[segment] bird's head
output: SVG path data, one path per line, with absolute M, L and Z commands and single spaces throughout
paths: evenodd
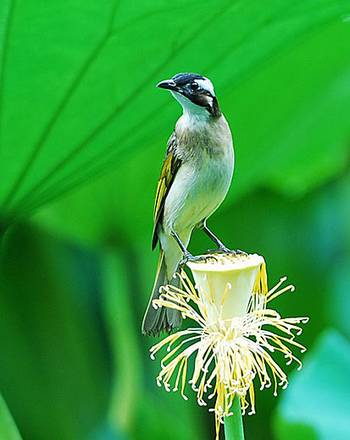
M 192 114 L 207 116 L 211 116 L 216 118 L 221 115 L 217 99 L 215 95 L 214 88 L 212 82 L 207 78 L 198 74 L 192 73 L 178 73 L 169 80 L 165 80 L 158 83 L 157 87 L 170 90 L 176 100 L 180 102 L 185 112 Z

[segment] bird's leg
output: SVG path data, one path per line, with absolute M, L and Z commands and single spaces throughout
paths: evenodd
M 201 228 L 206 234 L 217 246 L 219 250 L 230 252 L 230 251 L 221 241 L 207 226 L 206 223 L 202 223 L 204 224 L 201 227 Z
M 238 249 L 236 250 L 232 250 L 226 247 L 222 242 L 207 226 L 205 221 L 200 225 L 200 229 L 202 229 L 211 240 L 218 246 L 218 250 L 221 252 L 235 254 L 240 254 L 247 255 L 246 252 L 242 251 Z
M 188 262 L 196 262 L 200 261 L 204 258 L 200 256 L 195 256 L 193 255 L 189 252 L 177 233 L 173 230 L 172 229 L 171 234 L 179 246 L 183 254 L 183 259 L 180 261 L 179 266 L 182 266 Z

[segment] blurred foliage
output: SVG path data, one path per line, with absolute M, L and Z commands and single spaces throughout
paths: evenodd
M 95 265 L 93 255 L 79 255 L 79 251 L 71 252 L 56 240 L 22 225 L 10 232 L 2 249 L 0 272 L 1 295 L 0 300 L 1 319 L 0 324 L 0 335 L 2 354 L 1 364 L 0 387 L 9 406 L 15 415 L 24 439 L 73 439 L 86 438 L 91 429 L 102 422 L 107 408 L 107 398 L 110 385 L 110 369 L 100 325 L 100 314 L 97 309 L 96 287 L 97 281 L 94 272 Z M 85 279 L 76 277 L 80 270 Z
M 25 440 L 213 439 L 213 421 L 207 410 L 157 388 L 154 379 L 159 366 L 147 356 L 152 340 L 140 336 L 140 323 L 153 280 L 157 255 L 150 252 L 153 195 L 167 139 L 181 109 L 165 92 L 154 89 L 155 83 L 180 71 L 196 71 L 211 77 L 235 138 L 236 168 L 231 193 L 209 223 L 229 246 L 262 253 L 267 259 L 271 285 L 286 273 L 298 290 L 276 302 L 283 315 L 308 315 L 312 318 L 301 341 L 312 349 L 304 371 L 295 375 L 276 412 L 277 399 L 268 391 L 257 393 L 257 415 L 244 418 L 246 439 L 297 438 L 324 439 L 337 416 L 350 417 L 336 408 L 320 427 L 316 409 L 332 406 L 331 390 L 324 398 L 318 385 L 333 370 L 332 391 L 340 406 L 342 369 L 335 364 L 348 349 L 350 330 L 348 316 L 350 277 L 350 118 L 350 5 L 348 0 L 271 0 L 250 2 L 214 0 L 202 2 L 180 0 L 126 3 L 107 0 L 25 1 L 3 0 L 0 7 L 0 332 L 1 343 L 0 388 Z M 200 253 L 210 245 L 200 232 L 194 234 L 191 249 Z M 345 335 L 332 333 L 312 347 L 320 332 L 330 326 Z M 14 225 L 5 235 L 1 229 Z
M 350 429 L 348 421 L 350 394 L 350 384 L 348 378 L 350 367 L 350 344 L 341 334 L 329 330 L 321 335 L 311 353 L 306 357 L 303 375 L 292 375 L 291 386 L 280 401 L 277 423 L 278 439 L 299 439 L 312 438 L 326 440 L 330 439 L 342 440 L 350 437 Z M 315 402 L 324 402 L 320 405 L 315 405 Z
M 21 440 L 21 437 L 15 424 L 1 395 L 0 398 L 0 438 L 3 440 Z

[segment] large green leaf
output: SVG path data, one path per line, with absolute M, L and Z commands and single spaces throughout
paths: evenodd
M 277 438 L 281 440 L 288 439 L 343 440 L 350 437 L 349 416 L 350 387 L 349 382 L 350 360 L 350 343 L 336 331 L 327 331 L 319 338 L 318 342 L 306 359 L 302 372 L 292 377 L 290 385 L 280 401 L 276 423 Z
M 291 41 L 278 52 L 270 55 L 268 62 L 263 62 L 252 67 L 248 77 L 243 75 L 220 87 L 220 76 L 225 77 L 227 65 L 217 75 L 222 106 L 232 126 L 236 147 L 236 167 L 232 188 L 224 205 L 215 215 L 225 215 L 225 208 L 248 192 L 262 186 L 270 186 L 289 195 L 302 195 L 325 182 L 345 169 L 349 152 L 348 140 L 350 131 L 349 113 L 350 109 L 349 89 L 346 80 L 350 67 L 348 54 L 350 49 L 350 26 L 346 22 L 338 20 Z M 117 163 L 111 162 L 116 171 L 66 198 L 40 219 L 54 228 L 86 239 L 103 240 L 107 231 L 112 228 L 130 240 L 145 238 L 145 231 L 151 231 L 152 209 L 155 186 L 165 147 L 166 140 L 180 111 L 178 104 L 172 101 L 171 96 L 165 96 L 168 105 L 161 114 L 161 120 L 155 115 L 161 129 L 151 135 L 143 136 L 144 125 L 135 134 L 138 138 Z M 238 64 L 246 58 L 242 55 L 236 59 Z M 153 121 L 148 121 L 147 126 L 152 125 Z M 330 61 L 324 64 L 324 58 Z
M 204 2 L 188 2 L 183 0 L 138 2 L 137 7 L 108 0 L 102 4 L 91 0 L 70 0 L 65 2 L 32 0 L 25 2 L 6 0 L 1 5 L 0 20 L 3 24 L 0 39 L 1 54 L 0 67 L 1 112 L 0 119 L 0 173 L 1 177 L 0 200 L 2 215 L 16 218 L 28 215 L 44 204 L 125 160 L 121 154 L 142 154 L 146 148 L 149 155 L 153 154 L 152 145 L 162 145 L 176 114 L 175 106 L 170 104 L 169 98 L 154 90 L 155 82 L 180 70 L 195 70 L 211 76 L 215 82 L 231 119 L 235 105 L 229 103 L 242 81 L 251 77 L 273 57 L 330 23 L 337 22 L 350 10 L 348 1 L 316 0 L 301 1 L 269 0 L 262 6 L 259 1 L 250 2 L 215 0 Z M 344 24 L 342 43 L 343 51 L 349 46 L 345 43 L 349 27 Z M 251 144 L 252 153 L 258 154 Z

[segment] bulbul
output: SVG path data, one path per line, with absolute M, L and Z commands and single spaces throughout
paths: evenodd
M 234 166 L 234 157 L 232 135 L 228 124 L 220 109 L 211 81 L 206 77 L 192 73 L 180 73 L 167 80 L 159 82 L 157 87 L 168 90 L 182 106 L 183 114 L 178 120 L 168 142 L 166 153 L 157 187 L 154 209 L 154 225 L 152 246 L 153 250 L 159 241 L 160 253 L 157 271 L 152 293 L 143 321 L 142 330 L 144 334 L 157 335 L 164 330 L 168 332 L 181 325 L 181 316 L 178 311 L 162 307 L 158 309 L 153 308 L 152 301 L 160 296 L 159 289 L 164 284 L 177 284 L 174 275 L 182 259 L 191 260 L 197 259 L 187 249 L 193 229 L 198 228 L 204 231 L 222 251 L 229 251 L 219 239 L 208 229 L 207 220 L 223 201 L 231 184 Z

